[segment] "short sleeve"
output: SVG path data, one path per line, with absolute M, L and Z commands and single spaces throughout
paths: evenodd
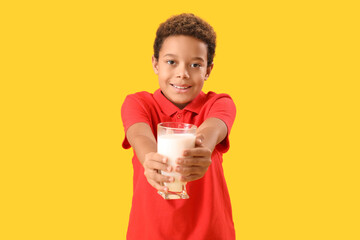
M 236 113 L 236 108 L 235 104 L 229 95 L 225 94 L 220 94 L 220 97 L 215 100 L 211 107 L 207 116 L 207 118 L 213 118 L 211 117 L 217 118 L 221 120 L 226 124 L 228 131 L 227 135 L 223 141 L 218 144 L 217 144 L 216 148 L 219 152 L 224 153 L 228 151 L 230 147 L 229 136 L 231 129 L 235 119 Z
M 126 135 L 128 128 L 132 125 L 139 122 L 144 122 L 150 125 L 151 120 L 150 122 L 148 111 L 147 113 L 146 107 L 144 103 L 141 99 L 140 97 L 135 94 L 131 94 L 126 97 L 122 106 L 121 111 L 122 122 L 124 127 L 125 135 L 122 145 L 123 148 L 127 149 L 131 147 L 131 146 L 128 141 Z

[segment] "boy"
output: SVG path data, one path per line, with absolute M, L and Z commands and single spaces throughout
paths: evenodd
M 209 76 L 213 67 L 213 59 L 215 51 L 216 34 L 211 26 L 207 22 L 192 14 L 181 14 L 170 18 L 159 26 L 156 35 L 152 60 L 153 68 L 158 77 L 160 88 L 152 94 L 147 92 L 139 92 L 127 96 L 122 107 L 122 118 L 126 135 L 122 145 L 125 149 L 132 147 L 134 151 L 133 164 L 134 171 L 133 184 L 133 198 L 127 235 L 127 239 L 145 240 L 149 239 L 160 240 L 164 239 L 199 240 L 231 240 L 235 239 L 235 234 L 230 200 L 222 168 L 222 156 L 229 148 L 229 133 L 234 121 L 236 109 L 232 99 L 226 94 L 217 94 L 211 91 L 206 94 L 201 91 L 204 83 Z M 198 127 L 195 148 L 186 150 L 182 158 L 177 159 L 178 165 L 175 169 L 167 165 L 167 158 L 156 153 L 157 149 L 157 125 L 161 122 L 181 122 L 194 124 Z M 181 181 L 187 182 L 187 192 L 191 198 L 184 200 L 165 200 L 156 192 L 169 190 L 162 183 L 174 181 L 173 177 L 161 175 L 160 170 L 169 172 L 174 171 L 181 174 Z

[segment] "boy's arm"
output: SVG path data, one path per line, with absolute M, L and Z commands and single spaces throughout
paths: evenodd
M 178 159 L 177 162 L 178 166 L 174 170 L 182 175 L 181 180 L 185 182 L 190 182 L 202 178 L 205 174 L 207 170 L 211 163 L 211 156 L 213 151 L 217 144 L 224 140 L 228 133 L 227 127 L 225 123 L 221 120 L 217 118 L 209 118 L 202 123 L 199 127 L 197 133 L 196 144 L 195 148 L 186 150 L 184 152 L 183 157 Z
M 170 182 L 174 180 L 172 177 L 165 176 L 160 174 L 158 170 L 167 171 L 171 171 L 171 167 L 167 167 L 167 158 L 157 153 L 157 145 L 156 140 L 149 125 L 145 123 L 139 122 L 141 123 L 136 123 L 130 126 L 126 132 L 126 136 L 130 144 L 134 150 L 138 159 L 144 168 L 144 174 L 148 181 L 152 186 L 158 190 L 163 191 L 167 191 L 168 189 L 160 184 L 163 182 Z
M 226 137 L 228 132 L 226 124 L 221 120 L 217 118 L 207 118 L 199 127 L 197 133 L 203 136 L 203 140 L 202 141 L 204 146 L 210 149 L 211 151 L 212 152 L 218 143 L 222 142 L 225 138 Z
M 135 151 L 137 156 L 142 166 L 145 160 L 145 155 L 148 153 L 157 151 L 157 145 L 156 140 L 149 125 L 145 123 L 139 122 L 141 123 L 136 123 L 130 126 L 126 132 L 126 136 L 130 144 Z

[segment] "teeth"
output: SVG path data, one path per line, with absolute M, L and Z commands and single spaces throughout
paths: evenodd
M 190 87 L 182 87 L 174 85 L 171 85 L 178 89 L 186 89 Z

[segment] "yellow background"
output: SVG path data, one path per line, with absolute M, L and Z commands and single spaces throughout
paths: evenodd
M 358 1 L 149 1 L 54 1 L 1 1 L 0 6 L 0 96 L 1 100 L 0 191 L 0 240 L 17 239 L 125 239 L 132 194 L 132 150 L 122 150 L 121 145 L 124 134 L 120 114 L 121 104 L 127 94 L 144 90 L 152 92 L 157 88 L 157 78 L 151 67 L 152 46 L 158 25 L 172 15 L 184 12 L 192 12 L 208 21 L 217 32 L 218 40 L 214 69 L 203 90 L 229 93 L 236 103 L 238 113 L 231 135 L 231 149 L 224 157 L 224 168 L 232 202 L 237 239 L 247 240 L 264 239 L 284 240 L 301 239 L 360 239 L 359 182 L 359 79 L 359 11 Z

